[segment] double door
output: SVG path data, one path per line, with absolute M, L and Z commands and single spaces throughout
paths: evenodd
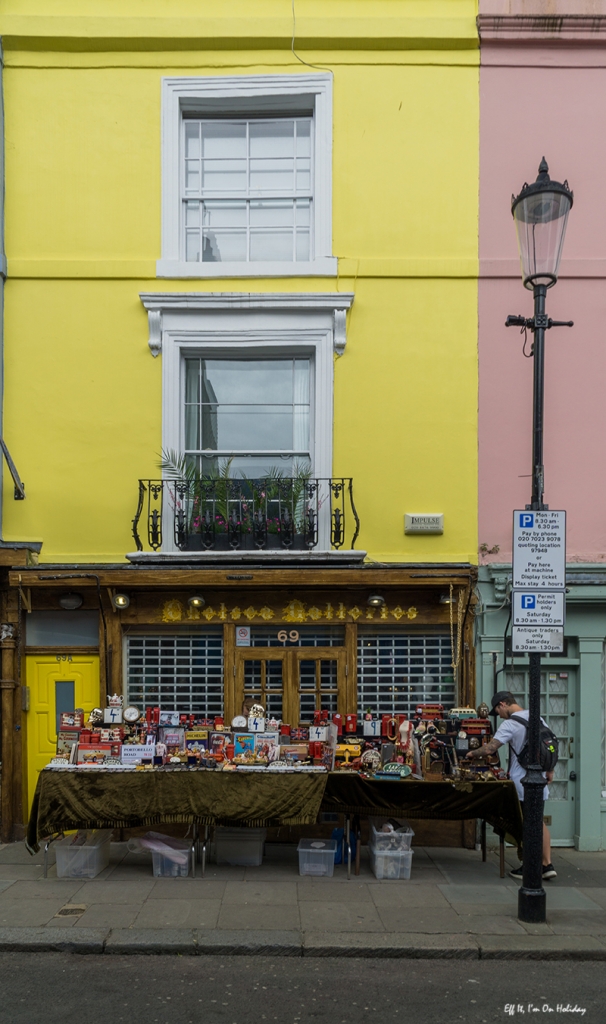
M 263 705 L 269 717 L 274 717 L 295 726 L 313 721 L 314 710 L 325 710 L 332 714 L 338 712 L 345 714 L 347 709 L 347 685 L 348 671 L 345 647 L 300 647 L 287 649 L 254 647 L 235 649 L 233 714 L 240 714 L 245 699 L 251 699 Z

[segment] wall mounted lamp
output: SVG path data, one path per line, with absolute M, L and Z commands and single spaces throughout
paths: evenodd
M 371 607 L 376 607 L 374 608 L 382 607 L 386 604 L 385 599 L 382 595 L 375 594 L 371 594 L 367 600 L 367 604 Z
M 191 608 L 196 609 L 202 609 L 206 604 L 205 600 L 202 596 L 198 595 L 192 595 L 188 600 L 188 604 Z

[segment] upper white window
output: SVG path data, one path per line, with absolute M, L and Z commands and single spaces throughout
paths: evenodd
M 255 76 L 178 79 L 163 79 L 163 209 L 162 258 L 158 261 L 157 272 L 160 277 L 204 277 L 336 275 L 337 261 L 332 255 L 331 218 L 332 107 L 332 75 Z

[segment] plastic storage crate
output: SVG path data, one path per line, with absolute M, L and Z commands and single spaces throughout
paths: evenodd
M 94 878 L 109 865 L 111 830 L 104 829 L 85 833 L 79 832 L 55 843 L 57 878 Z
M 163 839 L 165 848 L 161 851 L 152 849 L 153 877 L 185 877 L 189 875 L 192 864 L 192 843 L 185 840 L 179 840 L 165 835 Z
M 377 850 L 371 845 L 369 849 L 371 869 L 376 878 L 380 880 L 396 879 L 405 880 L 410 879 L 413 854 L 413 850 Z
M 299 862 L 299 875 L 307 875 L 333 877 L 335 861 L 335 855 L 337 851 L 337 840 L 301 839 L 298 846 Z
M 263 849 L 266 836 L 266 829 L 260 828 L 217 827 L 215 832 L 216 852 L 216 863 L 240 866 L 260 866 L 263 858 Z
M 410 850 L 412 839 L 415 833 L 406 821 L 392 818 L 388 819 L 375 817 L 370 819 L 370 832 L 369 843 L 377 850 Z M 386 833 L 381 832 L 381 826 L 388 821 L 403 830 Z

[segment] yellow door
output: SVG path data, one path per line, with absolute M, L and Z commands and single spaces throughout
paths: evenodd
M 93 707 L 97 706 L 100 698 L 99 655 L 46 654 L 26 657 L 26 678 L 29 689 L 29 711 L 26 716 L 27 742 L 28 804 L 30 808 L 35 791 L 40 770 L 45 767 L 56 752 L 58 713 L 81 707 L 85 713 L 85 721 Z

